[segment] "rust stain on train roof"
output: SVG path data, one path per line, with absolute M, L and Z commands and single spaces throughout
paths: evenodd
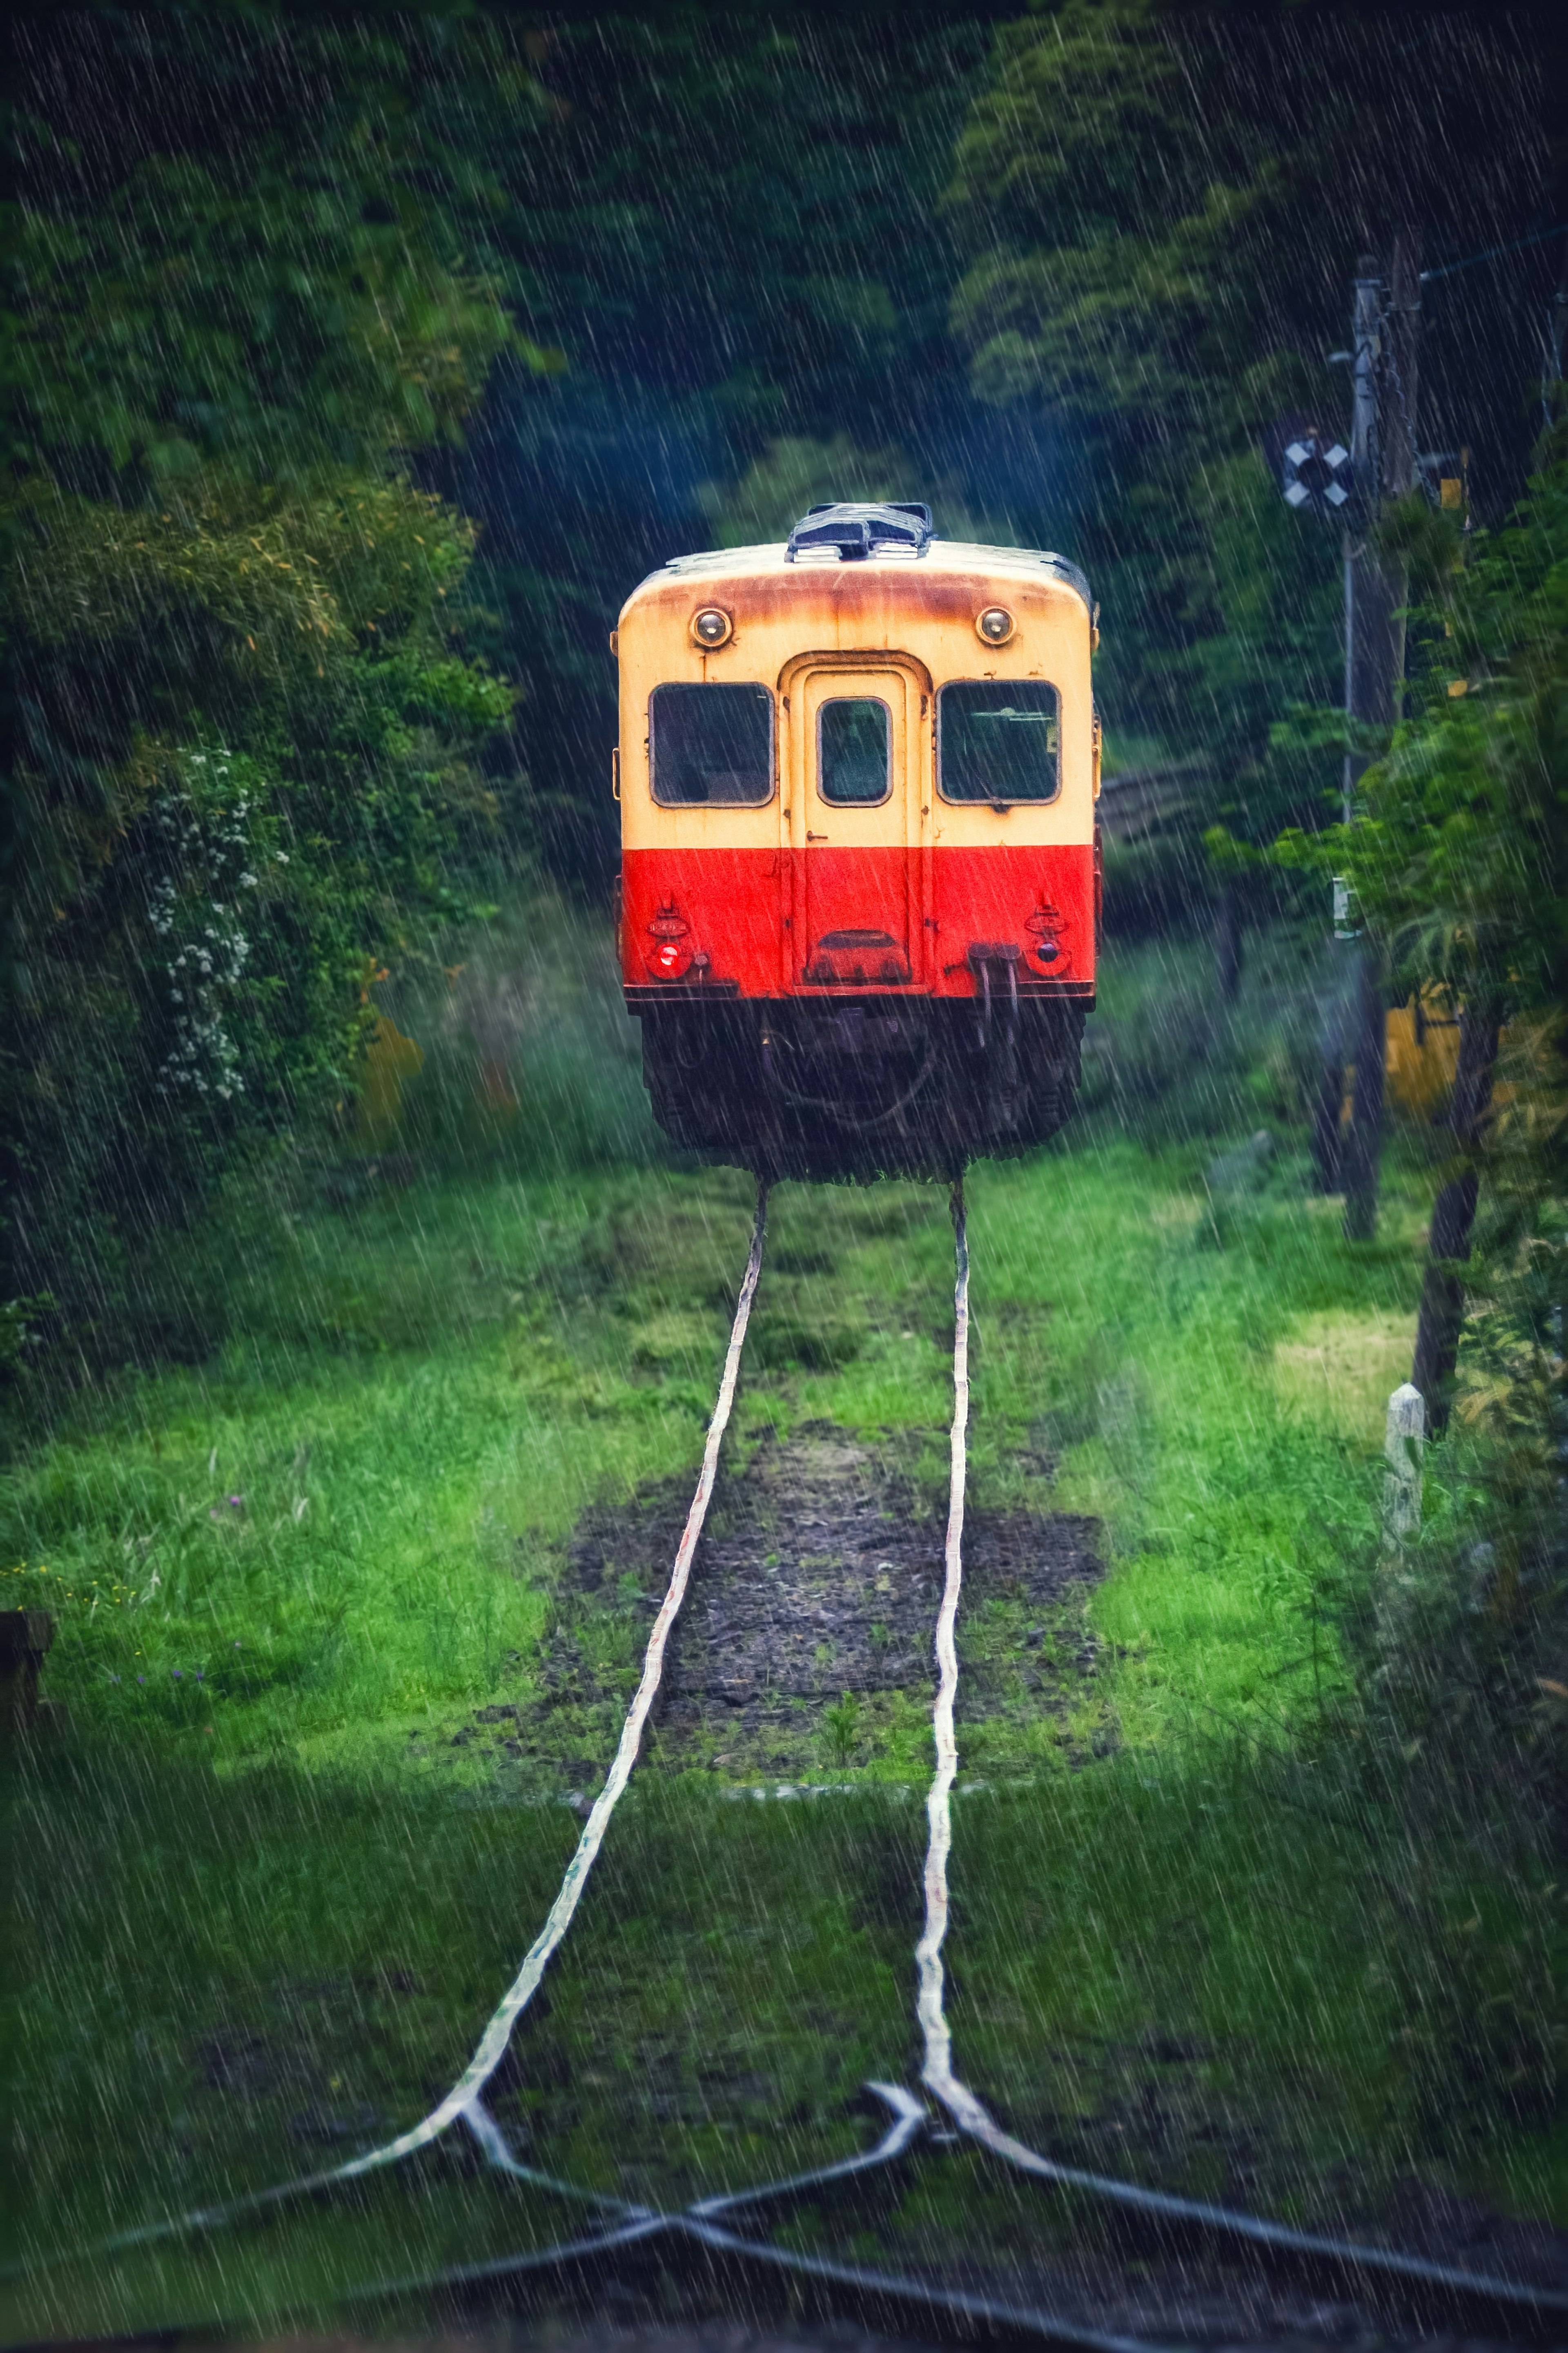
M 928 570 L 923 564 L 856 564 L 831 566 L 812 565 L 749 573 L 717 574 L 709 580 L 689 573 L 645 583 L 625 607 L 625 615 L 679 621 L 683 630 L 691 611 L 702 604 L 717 605 L 731 615 L 737 627 L 786 623 L 801 635 L 831 644 L 847 629 L 858 638 L 895 632 L 910 622 L 969 623 L 984 604 L 1003 602 L 1018 615 L 1076 612 L 1089 625 L 1080 599 L 1068 583 L 1045 575 L 1034 579 L 1011 569 Z

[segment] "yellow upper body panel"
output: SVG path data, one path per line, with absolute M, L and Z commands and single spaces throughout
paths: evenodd
M 820 673 L 839 673 L 849 691 L 857 676 L 905 681 L 899 740 L 920 792 L 889 801 L 887 820 L 904 838 L 900 804 L 921 847 L 1070 845 L 1092 841 L 1098 774 L 1090 669 L 1092 613 L 1070 566 L 1034 552 L 931 541 L 923 555 L 878 554 L 858 561 L 787 560 L 782 544 L 680 557 L 644 581 L 623 607 L 616 638 L 620 670 L 619 780 L 625 849 L 779 848 L 804 838 L 802 733 L 820 698 Z M 649 766 L 649 697 L 660 684 L 749 682 L 767 687 L 774 705 L 773 792 L 764 806 L 661 807 L 653 800 Z M 1050 802 L 955 803 L 942 798 L 936 773 L 935 695 L 949 682 L 1028 681 L 1053 684 L 1059 699 L 1059 790 Z M 717 649 L 704 649 L 691 634 L 695 614 L 716 607 L 729 617 L 731 634 Z M 985 643 L 975 626 L 981 613 L 997 607 L 1012 617 L 1013 633 L 1002 646 Z

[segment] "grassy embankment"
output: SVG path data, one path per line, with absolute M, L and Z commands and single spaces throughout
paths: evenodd
M 566 1535 L 586 1504 L 695 1464 L 745 1240 L 747 1186 L 725 1172 L 551 1170 L 377 1185 L 338 1205 L 276 1187 L 231 1243 L 226 1342 L 203 1366 L 125 1376 L 80 1393 L 16 1463 L 9 1489 L 13 1597 L 55 1607 L 62 1630 L 47 1678 L 73 1728 L 18 1785 L 13 1827 L 24 1892 L 18 2094 L 31 2201 L 23 2242 L 61 2251 L 114 2227 L 305 2170 L 413 2117 L 451 2078 L 539 1920 L 577 1830 L 546 1757 L 510 1770 L 447 1733 L 487 1702 L 530 1701 Z M 966 1768 L 991 1784 L 960 1802 L 952 1957 L 960 2063 L 1008 2117 L 1066 2155 L 1310 2216 L 1356 2215 L 1411 2170 L 1543 2211 L 1564 2165 L 1533 2099 L 1532 2017 L 1550 2006 L 1551 1905 L 1530 1845 L 1455 1821 L 1417 1841 L 1343 1753 L 1355 1722 L 1342 1607 L 1374 1573 L 1371 1535 L 1383 1398 L 1407 1366 L 1424 1183 L 1415 1155 L 1394 1172 L 1380 1243 L 1352 1250 L 1287 1151 L 1258 1189 L 1214 1199 L 1202 1180 L 1214 1142 L 1145 1149 L 1089 1124 L 1075 1146 L 972 1177 L 977 1360 L 973 1492 L 982 1504 L 1099 1514 L 1110 1573 L 1084 1601 L 1097 1662 L 1064 1717 L 1012 1704 L 964 1733 Z M 910 1993 L 929 1734 L 913 1702 L 823 1729 L 823 1776 L 862 1793 L 788 1804 L 725 1803 L 726 1773 L 650 1776 L 635 1791 L 498 2108 L 549 2167 L 630 2193 L 752 2177 L 847 2147 L 861 2135 L 845 2103 L 868 2073 L 914 2077 Z M 950 1239 L 940 1197 L 913 1187 L 813 1193 L 781 1187 L 735 1446 L 814 1420 L 908 1435 L 936 1504 L 949 1399 Z M 192 2251 L 66 2269 L 12 2307 L 11 2333 L 310 2306 L 350 2281 L 521 2242 L 556 2219 L 437 2156 L 417 2173 Z M 930 2172 L 887 2230 L 909 2248 L 1025 2245 L 1042 2226 L 955 2159 Z M 1023 1629 L 1005 1594 L 966 1621 L 970 1662 L 1016 1659 Z M 629 1595 L 619 1636 L 629 1677 L 643 1617 Z

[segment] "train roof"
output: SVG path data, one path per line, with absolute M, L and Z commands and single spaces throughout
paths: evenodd
M 851 568 L 894 572 L 912 565 L 950 575 L 1047 576 L 1073 589 L 1093 616 L 1094 607 L 1089 583 L 1083 571 L 1068 558 L 1050 551 L 958 542 L 928 537 L 920 544 L 873 544 L 868 554 L 845 557 L 835 545 L 795 548 L 795 541 L 692 553 L 670 559 L 639 584 L 639 588 L 669 577 L 731 579 L 745 576 L 774 576 Z

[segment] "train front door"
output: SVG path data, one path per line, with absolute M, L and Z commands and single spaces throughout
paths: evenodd
M 792 887 L 784 913 L 791 928 L 793 980 L 804 991 L 918 987 L 923 976 L 921 861 L 930 700 L 912 665 L 870 657 L 807 658 L 789 683 L 787 802 Z

